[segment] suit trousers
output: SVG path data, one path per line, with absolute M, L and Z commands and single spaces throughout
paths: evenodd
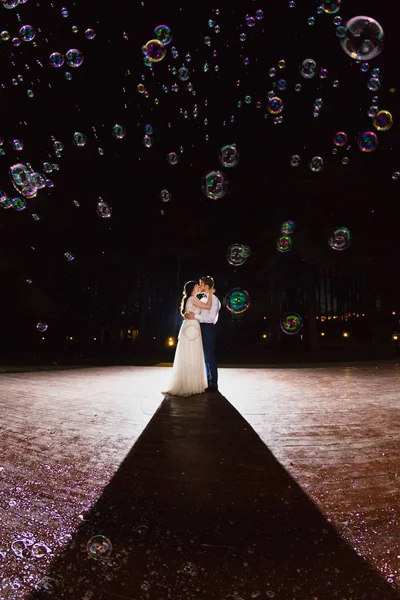
M 216 328 L 214 324 L 200 323 L 202 336 L 203 347 L 207 374 L 208 385 L 214 387 L 218 387 L 218 379 L 217 362 L 215 354 L 215 350 Z

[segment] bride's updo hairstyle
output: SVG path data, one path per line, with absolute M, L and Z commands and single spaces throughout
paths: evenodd
M 195 281 L 188 281 L 184 286 L 183 291 L 183 295 L 180 307 L 180 312 L 182 316 L 184 315 L 187 301 L 188 299 L 192 294 L 194 287 L 199 284 Z

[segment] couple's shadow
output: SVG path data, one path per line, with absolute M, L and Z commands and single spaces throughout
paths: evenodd
M 54 561 L 41 585 L 30 596 L 31 600 L 50 598 L 77 600 L 135 599 L 176 600 L 201 598 L 243 600 L 254 598 L 298 599 L 395 600 L 399 596 L 375 571 L 344 542 L 303 491 L 279 463 L 250 426 L 224 397 L 204 394 L 187 399 L 166 398 L 76 533 L 62 556 Z M 109 559 L 97 560 L 89 557 L 86 549 L 87 541 L 96 534 L 103 534 L 111 541 L 113 549 Z

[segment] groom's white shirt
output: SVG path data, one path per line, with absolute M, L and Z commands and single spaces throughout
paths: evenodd
M 221 303 L 214 293 L 212 299 L 212 304 L 210 310 L 200 310 L 200 312 L 195 314 L 195 318 L 201 323 L 205 323 L 216 324 L 218 320 L 219 315 L 219 311 L 221 307 Z M 200 300 L 206 304 L 208 297 L 208 293 Z

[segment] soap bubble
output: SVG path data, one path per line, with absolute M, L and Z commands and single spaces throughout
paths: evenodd
M 142 49 L 144 55 L 152 62 L 160 62 L 165 58 L 166 54 L 166 50 L 162 42 L 157 39 L 152 39 L 145 44 Z
M 143 145 L 147 148 L 148 148 L 152 147 L 153 143 L 153 138 L 147 135 L 146 134 L 143 138 Z
M 302 319 L 300 315 L 296 313 L 289 313 L 280 320 L 280 324 L 281 330 L 285 333 L 289 335 L 294 335 L 299 333 L 302 328 L 303 322 L 302 324 Z
M 239 288 L 234 288 L 227 293 L 225 298 L 226 304 L 227 309 L 231 312 L 235 314 L 240 314 L 244 312 L 249 308 L 250 304 L 250 297 L 247 291 L 243 289 Z
M 19 212 L 26 209 L 26 202 L 22 198 L 16 197 L 17 198 L 13 198 L 12 203 L 14 208 Z
M 321 3 L 321 7 L 324 12 L 328 14 L 335 14 L 340 10 L 341 0 L 325 0 Z
M 90 40 L 95 39 L 93 38 L 97 35 L 96 34 L 93 29 L 89 28 L 85 31 L 85 37 Z
M 220 149 L 219 160 L 222 166 L 228 168 L 236 166 L 238 163 L 239 158 L 239 154 L 237 149 L 236 144 L 230 144 L 224 146 Z
M 163 202 L 169 202 L 171 198 L 171 194 L 167 189 L 163 189 L 160 194 L 160 197 Z
M 288 235 L 282 235 L 277 239 L 276 243 L 276 247 L 279 252 L 284 253 L 290 251 L 292 244 L 292 240 L 290 236 Z
M 77 49 L 71 49 L 66 52 L 65 57 L 66 62 L 68 66 L 74 68 L 78 67 L 82 65 L 84 59 L 83 55 L 81 51 Z
M 251 252 L 250 247 L 236 243 L 230 246 L 227 250 L 227 259 L 229 264 L 233 266 L 242 266 L 247 260 Z
M 98 215 L 99 216 L 103 218 L 110 218 L 112 213 L 112 210 L 110 206 L 100 198 L 97 204 L 96 211 Z
M 37 323 L 36 327 L 39 332 L 44 332 L 48 329 L 48 325 L 44 322 L 41 322 L 41 321 Z
M 172 41 L 173 37 L 172 39 L 171 29 L 166 25 L 160 25 L 155 28 L 154 32 L 156 39 L 160 41 L 165 47 L 167 45 Z
M 19 32 L 19 36 L 24 42 L 28 42 L 32 41 L 35 37 L 36 36 L 36 32 L 35 28 L 30 25 L 25 25 L 20 28 Z
M 359 135 L 357 142 L 360 149 L 364 152 L 372 152 L 378 147 L 379 143 L 378 136 L 374 132 L 368 131 Z
M 178 164 L 179 160 L 178 154 L 174 152 L 170 152 L 172 153 L 169 153 L 167 159 L 169 163 L 169 164 L 174 165 Z
M 276 115 L 282 112 L 284 107 L 284 104 L 281 98 L 275 96 L 268 99 L 268 103 L 267 108 L 270 113 L 274 115 Z
M 293 167 L 297 167 L 300 165 L 301 161 L 301 159 L 299 155 L 296 154 L 291 157 L 291 166 Z
M 82 147 L 86 145 L 87 140 L 86 135 L 80 132 L 75 132 L 73 135 L 74 144 L 79 147 Z
M 375 116 L 373 120 L 373 124 L 376 129 L 380 131 L 387 131 L 392 127 L 393 123 L 393 116 L 389 111 L 385 110 L 380 110 Z
M 371 60 L 380 54 L 383 48 L 383 43 L 384 31 L 380 24 L 373 18 L 365 16 L 358 16 L 349 20 L 346 24 L 346 30 L 345 37 L 341 39 L 341 46 L 351 58 L 361 60 Z
M 64 256 L 68 262 L 70 262 L 74 260 L 74 256 L 73 254 L 69 252 L 65 252 L 64 255 Z
M 102 535 L 96 535 L 91 537 L 87 543 L 87 552 L 90 558 L 97 560 L 103 560 L 108 559 L 112 551 L 112 545 L 110 540 L 106 537 Z
M 335 250 L 341 251 L 347 249 L 351 244 L 351 233 L 347 228 L 343 227 L 338 227 L 333 231 L 328 240 L 330 247 Z
M 317 72 L 317 64 L 315 60 L 310 58 L 309 59 L 305 59 L 302 63 L 300 67 L 300 73 L 304 78 L 309 79 L 314 78 Z
M 333 140 L 335 146 L 341 147 L 346 145 L 348 141 L 348 137 L 346 133 L 341 131 L 336 133 L 335 134 Z
M 294 221 L 290 220 L 286 221 L 281 225 L 281 233 L 285 235 L 289 235 L 293 233 L 295 226 L 295 225 Z
M 400 173 L 399 171 L 395 171 L 392 175 L 392 179 L 395 180 L 399 180 L 400 178 Z
M 223 197 L 226 193 L 228 188 L 228 182 L 225 176 L 222 172 L 217 170 L 209 171 L 203 178 L 202 187 L 203 192 L 208 198 L 213 199 L 219 199 Z
M 113 127 L 113 134 L 116 139 L 122 139 L 124 138 L 126 134 L 126 130 L 125 129 L 122 125 L 116 124 Z
M 62 54 L 58 52 L 54 52 L 50 55 L 49 59 L 50 65 L 56 68 L 57 68 L 61 67 L 64 63 L 64 58 Z
M 24 146 L 22 141 L 17 139 L 15 139 L 12 141 L 12 145 L 15 150 L 19 151 L 23 150 L 23 148 Z
M 377 77 L 371 77 L 368 81 L 367 83 L 367 87 L 370 91 L 375 92 L 377 92 L 381 87 L 381 82 L 379 78 Z
M 309 166 L 310 170 L 314 172 L 318 172 L 322 170 L 324 163 L 323 158 L 318 156 L 316 156 L 311 159 Z

